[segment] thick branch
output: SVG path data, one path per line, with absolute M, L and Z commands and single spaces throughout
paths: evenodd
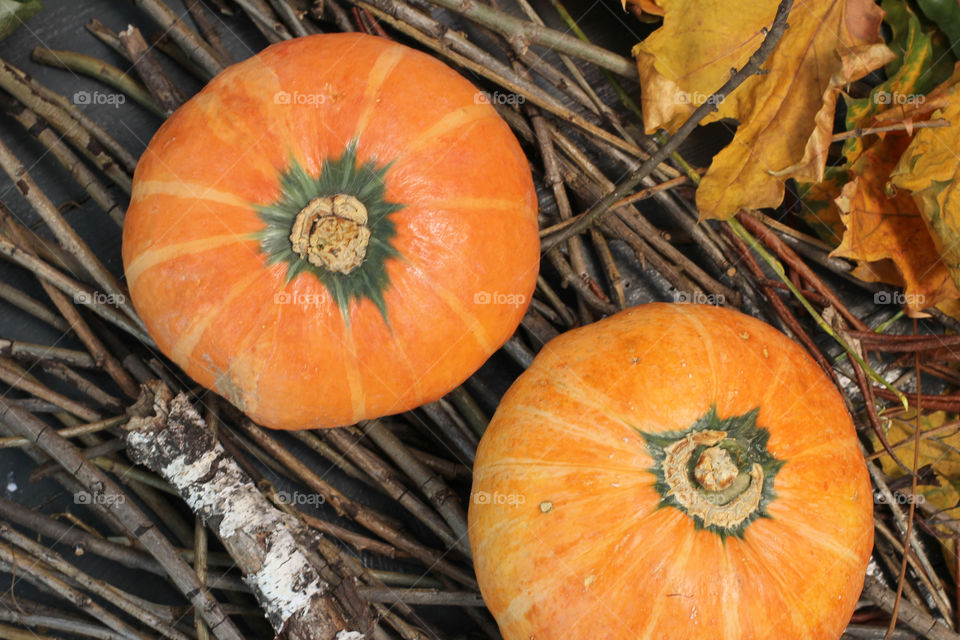
M 342 631 L 356 629 L 365 635 L 372 626 L 370 612 L 350 580 L 333 585 L 323 580 L 310 559 L 311 554 L 298 541 L 301 524 L 294 518 L 278 510 L 260 493 L 251 479 L 218 442 L 184 393 L 174 397 L 161 382 L 144 385 L 144 391 L 134 410 L 137 415 L 128 423 L 127 448 L 131 458 L 156 472 L 173 485 L 192 510 L 214 531 L 242 571 L 275 630 L 301 640 L 334 640 Z

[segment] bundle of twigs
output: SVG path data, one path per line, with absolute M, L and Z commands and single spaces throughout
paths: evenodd
M 67 514 L 52 516 L 11 499 L 0 499 L 0 570 L 12 575 L 11 587 L 0 599 L 0 637 L 233 638 L 286 634 L 296 638 L 448 638 L 443 621 L 422 605 L 460 608 L 475 633 L 499 637 L 479 596 L 470 561 L 464 503 L 475 450 L 499 395 L 484 376 L 476 375 L 446 398 L 411 413 L 340 429 L 282 435 L 266 431 L 214 395 L 198 388 L 157 354 L 121 283 L 82 239 L 0 136 L 0 166 L 44 227 L 27 225 L 4 204 L 14 190 L 0 196 L 0 256 L 37 280 L 46 300 L 21 287 L 0 283 L 0 305 L 12 306 L 77 341 L 78 349 L 0 337 L 0 447 L 20 449 L 36 463 L 30 480 L 53 478 L 72 501 Z M 631 94 L 636 74 L 632 61 L 588 41 L 559 0 L 539 11 L 526 0 L 490 2 L 379 0 L 186 0 L 182 16 L 161 0 L 134 0 L 161 30 L 147 40 L 136 27 L 92 21 L 86 28 L 125 60 L 126 71 L 80 53 L 36 48 L 33 59 L 95 77 L 163 119 L 189 96 L 170 71 L 172 65 L 204 82 L 237 58 L 224 43 L 224 30 L 247 19 L 270 42 L 329 30 L 361 30 L 403 40 L 432 52 L 509 99 L 494 103 L 526 147 L 539 183 L 544 267 L 522 329 L 503 347 L 502 369 L 516 374 L 553 335 L 649 300 L 702 301 L 735 307 L 771 322 L 800 342 L 843 389 L 864 433 L 871 432 L 907 474 L 895 483 L 875 465 L 870 468 L 878 495 L 876 559 L 849 637 L 882 638 L 897 622 L 931 638 L 955 638 L 960 610 L 956 585 L 927 543 L 945 527 L 960 533 L 959 524 L 923 503 L 897 498 L 917 494 L 917 460 L 899 460 L 881 422 L 897 415 L 906 392 L 916 407 L 959 411 L 958 396 L 922 394 L 920 380 L 956 385 L 950 337 L 941 322 L 899 322 L 899 314 L 872 304 L 873 288 L 849 277 L 849 264 L 828 257 L 829 247 L 758 212 L 744 212 L 731 223 L 700 223 L 690 195 L 701 174 L 676 153 L 679 145 L 721 98 L 710 100 L 670 139 L 644 136 Z M 63 97 L 0 59 L 0 107 L 68 171 L 119 232 L 136 159 L 103 128 Z M 182 593 L 178 606 L 156 603 L 84 570 L 78 559 L 89 554 L 146 574 Z M 790 3 L 785 1 L 760 50 L 718 93 L 727 94 L 758 69 L 782 32 Z M 47 603 L 20 594 L 19 585 L 30 585 Z

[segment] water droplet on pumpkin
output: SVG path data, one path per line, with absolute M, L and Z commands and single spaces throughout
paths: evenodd
M 551 511 L 553 507 L 553 503 L 550 501 L 544 501 L 540 503 L 539 508 L 542 513 L 547 513 Z

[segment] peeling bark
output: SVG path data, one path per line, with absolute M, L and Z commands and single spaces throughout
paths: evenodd
M 366 637 L 373 625 L 370 605 L 359 594 L 352 578 L 343 579 L 336 585 L 324 580 L 310 559 L 313 554 L 299 542 L 309 538 L 299 520 L 276 509 L 258 490 L 250 478 L 218 442 L 184 394 L 174 396 L 160 381 L 143 385 L 140 399 L 130 411 L 133 417 L 127 425 L 127 449 L 132 459 L 158 473 L 172 485 L 191 508 L 217 535 L 244 574 L 244 580 L 252 589 L 271 624 L 278 634 L 296 640 L 350 640 Z

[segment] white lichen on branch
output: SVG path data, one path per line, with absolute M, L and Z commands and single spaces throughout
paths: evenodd
M 217 441 L 183 393 L 173 398 L 165 385 L 157 384 L 146 385 L 128 426 L 127 447 L 132 459 L 158 473 L 173 486 L 189 506 L 218 536 L 239 566 L 275 630 L 285 632 L 289 638 L 330 639 L 363 637 L 343 634 L 345 628 L 369 628 L 368 611 L 354 611 L 354 605 L 339 601 L 334 588 L 323 580 L 298 541 L 302 526 L 297 519 L 276 509 L 259 491 L 251 479 Z

